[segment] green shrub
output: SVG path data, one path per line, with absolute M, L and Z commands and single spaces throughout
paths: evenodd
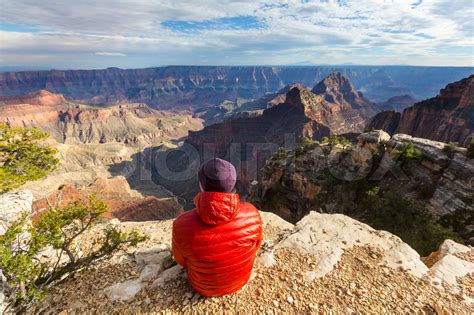
M 350 145 L 350 141 L 345 137 L 344 136 L 332 135 L 334 136 L 324 137 L 320 140 L 322 144 L 337 145 L 347 146 Z
M 49 136 L 45 133 L 40 132 L 35 128 L 13 128 L 4 123 L 0 123 L 0 194 L 20 186 L 30 180 L 37 180 L 43 177 L 55 169 L 59 164 L 59 159 L 56 158 L 57 151 L 43 144 L 43 140 Z
M 423 153 L 418 149 L 414 147 L 412 143 L 407 143 L 409 144 L 405 145 L 401 151 L 396 150 L 395 153 L 399 158 L 402 162 L 407 162 L 413 160 L 418 161 L 422 159 L 423 157 Z
M 319 142 L 318 142 L 307 137 L 302 137 L 302 138 L 299 144 L 297 150 L 301 151 L 305 151 L 315 149 L 318 145 L 319 147 Z
M 7 279 L 7 304 L 16 312 L 23 312 L 36 301 L 43 298 L 51 286 L 78 270 L 89 266 L 99 259 L 109 256 L 128 245 L 134 246 L 146 238 L 135 231 L 130 233 L 123 232 L 113 226 L 109 225 L 87 237 L 91 244 L 90 248 L 78 248 L 77 241 L 98 222 L 107 209 L 106 205 L 92 195 L 87 202 L 75 201 L 68 204 L 64 208 L 56 207 L 49 208 L 39 219 L 30 224 L 26 213 L 22 218 L 11 225 L 4 235 L 0 236 L 0 267 Z M 42 254 L 47 248 L 56 250 L 56 255 L 48 259 L 41 258 Z
M 278 148 L 276 152 L 274 153 L 273 157 L 279 159 L 285 157 L 286 153 L 286 151 L 283 147 L 279 147 L 281 148 Z
M 450 142 L 446 144 L 445 144 L 442 150 L 444 150 L 442 151 L 448 154 L 450 154 L 454 152 L 457 145 L 458 144 L 454 142 Z
M 376 186 L 374 186 L 374 187 L 367 191 L 366 192 L 367 196 L 370 198 L 376 198 L 378 195 L 380 191 L 380 187 Z
M 467 157 L 472 159 L 473 157 L 474 159 L 474 137 L 472 137 L 468 145 L 467 152 Z

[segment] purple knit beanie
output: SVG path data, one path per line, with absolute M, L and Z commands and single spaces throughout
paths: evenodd
M 214 158 L 205 162 L 201 167 L 198 173 L 199 180 L 202 188 L 204 191 L 225 192 L 233 192 L 236 182 L 237 177 L 235 167 L 230 163 L 226 161 L 219 158 Z

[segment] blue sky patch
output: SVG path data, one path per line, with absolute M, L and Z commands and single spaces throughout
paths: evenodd
M 424 33 L 417 33 L 413 35 L 424 39 L 435 39 L 435 37 L 430 35 L 428 35 Z
M 0 23 L 0 30 L 2 31 L 15 32 L 19 32 L 30 33 L 39 32 L 39 28 L 35 26 L 22 24 L 4 23 Z
M 208 30 L 244 30 L 261 29 L 266 27 L 265 23 L 253 16 L 237 16 L 239 17 L 222 18 L 210 20 L 200 21 L 184 21 L 170 20 L 160 23 L 165 27 L 174 31 L 183 32 L 196 32 Z
M 411 4 L 411 8 L 414 9 L 423 3 L 423 0 L 419 0 Z

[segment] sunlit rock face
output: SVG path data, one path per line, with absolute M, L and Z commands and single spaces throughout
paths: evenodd
M 116 105 L 92 105 L 68 99 L 61 94 L 55 94 L 42 90 L 22 95 L 16 96 L 0 97 L 0 122 L 6 122 L 13 127 L 30 127 L 34 126 L 46 132 L 58 142 L 71 144 L 82 143 L 103 143 L 116 142 L 134 146 L 143 146 L 156 145 L 171 139 L 186 136 L 188 129 L 194 130 L 202 128 L 202 121 L 198 118 L 192 118 L 190 114 L 184 113 L 171 113 L 154 109 L 144 104 L 133 104 L 127 103 Z
M 417 103 L 411 107 L 406 108 L 400 118 L 399 114 L 391 112 L 384 112 L 380 113 L 373 118 L 368 125 L 366 129 L 382 129 L 390 133 L 402 133 L 411 135 L 416 137 L 425 138 L 446 143 L 451 142 L 456 142 L 462 145 L 466 145 L 468 140 L 474 131 L 474 76 L 473 75 L 462 80 L 449 84 L 444 88 L 440 92 L 437 96 Z
M 184 211 L 183 210 L 177 199 L 172 197 L 160 198 L 153 196 L 144 196 L 136 190 L 131 189 L 126 179 L 121 176 L 117 176 L 110 178 L 98 178 L 90 185 L 77 188 L 71 185 L 63 185 L 56 191 L 45 198 L 35 200 L 33 204 L 33 210 L 36 216 L 47 210 L 50 205 L 64 206 L 68 203 L 79 199 L 87 202 L 88 196 L 95 195 L 107 205 L 107 211 L 103 216 L 109 219 L 116 218 L 122 221 L 139 221 L 166 220 L 175 218 Z

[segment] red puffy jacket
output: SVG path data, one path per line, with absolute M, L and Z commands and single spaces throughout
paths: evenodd
M 194 200 L 196 208 L 181 215 L 174 221 L 172 247 L 173 256 L 178 263 L 187 269 L 189 281 L 196 291 L 204 296 L 221 296 L 237 291 L 247 283 L 251 275 L 255 257 L 262 240 L 262 224 L 258 210 L 249 203 L 241 203 L 238 194 L 217 192 L 202 192 L 197 194 Z

